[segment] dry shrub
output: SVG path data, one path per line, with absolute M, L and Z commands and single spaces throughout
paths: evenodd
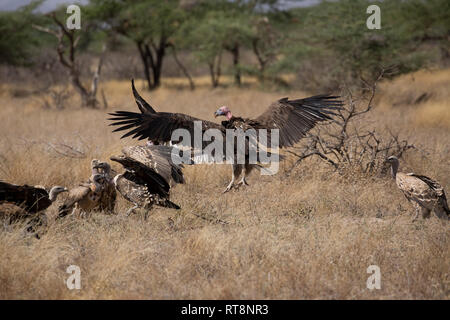
M 370 84 L 366 81 L 362 80 L 364 87 L 360 89 L 360 97 L 355 97 L 351 90 L 346 88 L 340 98 L 344 104 L 341 109 L 336 111 L 336 115 L 333 120 L 312 130 L 307 135 L 300 147 L 288 152 L 294 156 L 296 160 L 291 170 L 309 157 L 315 157 L 330 165 L 341 174 L 352 175 L 356 173 L 373 174 L 378 174 L 385 170 L 385 159 L 389 156 L 394 155 L 400 158 L 409 150 L 417 148 L 406 140 L 400 140 L 398 133 L 393 133 L 391 128 L 387 128 L 381 134 L 377 123 L 372 123 L 370 118 L 377 85 L 386 71 L 382 69 L 374 82 Z

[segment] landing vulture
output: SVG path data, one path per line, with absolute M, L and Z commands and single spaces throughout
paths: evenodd
M 224 151 L 227 140 L 226 129 L 243 132 L 253 129 L 257 132 L 262 129 L 266 129 L 268 133 L 266 137 L 268 148 L 270 140 L 270 129 L 279 129 L 279 139 L 278 144 L 280 148 L 293 146 L 311 129 L 319 122 L 332 119 L 335 111 L 341 109 L 342 102 L 338 100 L 339 96 L 319 95 L 303 99 L 291 100 L 283 98 L 271 104 L 264 113 L 254 119 L 249 119 L 233 116 L 229 108 L 225 106 L 221 107 L 214 113 L 215 117 L 223 115 L 227 119 L 220 124 L 200 119 L 181 113 L 157 112 L 139 95 L 132 81 L 132 90 L 137 104 L 141 112 L 118 111 L 110 114 L 114 117 L 108 119 L 114 121 L 109 125 L 118 126 L 114 131 L 128 131 L 121 138 L 130 137 L 140 139 L 147 139 L 156 144 L 171 142 L 172 132 L 177 129 L 186 129 L 190 134 L 192 141 L 181 141 L 180 144 L 185 144 L 198 149 L 193 141 L 195 134 L 195 126 L 194 121 L 199 121 L 202 135 L 209 129 L 216 129 L 221 133 L 224 143 Z M 234 158 L 233 164 L 232 180 L 224 192 L 228 191 L 233 187 L 235 178 L 244 172 L 243 178 L 238 185 L 247 184 L 245 178 L 255 165 L 250 163 L 248 157 L 248 146 L 245 145 L 245 164 L 237 164 Z M 209 142 L 202 141 L 202 149 Z M 258 150 L 258 161 L 260 155 Z
M 412 203 L 416 211 L 413 221 L 417 219 L 420 212 L 423 218 L 429 218 L 432 210 L 437 216 L 442 219 L 448 219 L 450 215 L 450 211 L 443 187 L 436 181 L 426 176 L 409 173 L 398 172 L 399 164 L 398 157 L 392 156 L 387 159 L 387 161 L 391 166 L 391 172 L 392 176 L 395 180 L 398 187 L 404 194 L 410 203 Z
M 0 181 L 0 203 L 11 203 L 21 207 L 28 213 L 36 213 L 46 209 L 54 202 L 59 194 L 68 190 L 61 186 L 53 186 L 48 193 L 43 187 L 35 187 L 27 185 L 16 185 Z
M 117 190 L 125 199 L 134 204 L 134 206 L 128 210 L 127 215 L 139 208 L 150 210 L 154 204 L 164 207 L 176 209 L 181 209 L 178 205 L 169 200 L 170 182 L 179 183 L 184 183 L 184 178 L 181 170 L 182 166 L 172 163 L 171 158 L 171 151 L 172 147 L 155 145 L 148 146 L 139 146 L 127 147 L 122 150 L 122 155 L 110 157 L 110 159 L 121 164 L 124 168 L 125 172 L 114 177 L 113 181 Z

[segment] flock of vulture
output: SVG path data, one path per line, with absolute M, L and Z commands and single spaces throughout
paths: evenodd
M 279 129 L 279 148 L 291 147 L 319 122 L 330 120 L 343 105 L 338 96 L 321 95 L 295 100 L 281 99 L 271 104 L 264 113 L 254 119 L 249 119 L 233 116 L 229 108 L 225 106 L 219 108 L 214 115 L 227 117 L 220 124 L 195 118 L 185 114 L 178 113 L 158 112 L 139 95 L 132 79 L 132 91 L 140 112 L 118 111 L 112 114 L 111 125 L 118 126 L 114 131 L 127 131 L 122 138 L 131 136 L 140 140 L 147 139 L 146 145 L 124 147 L 121 155 L 111 157 L 110 160 L 119 163 L 124 168 L 122 173 L 114 172 L 109 163 L 94 159 L 91 163 L 91 175 L 88 180 L 69 190 L 61 186 L 55 186 L 48 190 L 40 186 L 18 185 L 0 181 L 0 203 L 11 203 L 21 207 L 29 215 L 44 211 L 54 202 L 60 193 L 68 192 L 67 198 L 58 209 L 57 219 L 62 218 L 69 214 L 83 214 L 92 211 L 114 212 L 117 192 L 133 205 L 127 212 L 127 216 L 139 208 L 146 210 L 146 215 L 153 205 L 180 210 L 180 206 L 170 201 L 170 189 L 172 185 L 185 183 L 182 170 L 184 165 L 172 162 L 172 149 L 171 142 L 172 132 L 177 129 L 185 129 L 194 136 L 194 122 L 200 121 L 202 133 L 209 129 L 217 129 L 226 141 L 226 129 L 240 130 Z M 408 173 L 398 172 L 399 161 L 394 155 L 385 160 L 391 165 L 391 173 L 398 187 L 416 208 L 415 220 L 420 212 L 425 219 L 433 210 L 439 218 L 448 219 L 450 212 L 443 188 L 439 183 L 425 176 Z M 232 164 L 232 179 L 224 192 L 241 185 L 247 185 L 246 177 L 252 169 L 261 165 L 250 163 L 247 153 L 244 164 Z M 241 175 L 242 179 L 235 185 L 235 179 Z

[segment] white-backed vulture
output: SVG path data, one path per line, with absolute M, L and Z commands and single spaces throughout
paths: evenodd
M 0 203 L 6 202 L 14 204 L 23 208 L 28 213 L 36 213 L 46 209 L 55 201 L 60 193 L 68 191 L 67 188 L 60 186 L 53 186 L 48 193 L 43 187 L 35 187 L 27 185 L 16 185 L 0 181 Z
M 157 145 L 152 146 L 128 147 L 123 149 L 123 154 L 109 158 L 113 161 L 120 163 L 125 169 L 124 173 L 116 175 L 113 180 L 117 190 L 125 199 L 135 205 L 127 211 L 127 216 L 139 207 L 149 211 L 154 204 L 164 207 L 176 209 L 181 209 L 178 205 L 169 200 L 170 180 L 176 183 L 184 183 L 181 167 L 172 163 L 170 158 L 171 152 L 171 147 Z
M 111 166 L 106 162 L 102 162 L 96 159 L 92 160 L 92 171 L 102 175 L 104 179 L 99 204 L 94 210 L 98 210 L 110 213 L 114 213 L 115 204 L 117 195 L 115 187 L 113 181 L 114 175 Z
M 397 157 L 392 156 L 387 159 L 387 161 L 391 166 L 391 174 L 398 187 L 403 193 L 410 203 L 411 202 L 415 208 L 415 214 L 413 221 L 417 219 L 420 212 L 423 218 L 429 218 L 431 211 L 434 211 L 437 216 L 442 219 L 448 219 L 450 212 L 447 202 L 446 196 L 443 187 L 436 181 L 428 177 L 411 173 L 407 173 L 399 172 L 399 161 Z
M 251 129 L 255 132 L 264 129 L 268 131 L 266 138 L 269 148 L 270 138 L 270 129 L 279 129 L 279 148 L 292 146 L 305 136 L 308 131 L 321 121 L 332 120 L 335 111 L 341 109 L 342 103 L 338 96 L 324 95 L 319 95 L 302 99 L 290 100 L 283 98 L 271 104 L 264 113 L 254 119 L 248 119 L 233 116 L 229 108 L 225 106 L 220 107 L 213 115 L 217 116 L 224 116 L 228 119 L 220 124 L 200 119 L 180 113 L 157 112 L 139 95 L 132 81 L 132 91 L 139 109 L 141 113 L 125 111 L 119 111 L 109 114 L 114 117 L 108 119 L 114 121 L 109 125 L 118 126 L 113 132 L 127 130 L 122 138 L 131 136 L 140 140 L 147 139 L 156 144 L 171 142 L 172 132 L 177 129 L 185 129 L 189 131 L 192 141 L 175 142 L 193 148 L 200 148 L 193 142 L 195 121 L 201 122 L 201 131 L 202 135 L 209 129 L 216 129 L 222 134 L 224 143 L 223 148 L 225 154 L 227 140 L 226 129 L 231 129 L 235 131 L 246 132 Z M 243 176 L 238 185 L 247 185 L 246 177 L 257 164 L 250 163 L 248 152 L 249 141 L 247 136 L 245 150 L 245 163 L 237 164 L 236 159 L 237 150 L 235 145 L 232 174 L 232 179 L 224 192 L 229 191 L 234 185 L 235 179 L 244 172 Z M 202 149 L 211 142 L 203 141 Z M 260 162 L 260 153 L 256 156 Z
M 58 218 L 61 218 L 71 213 L 79 210 L 85 212 L 89 212 L 99 205 L 104 183 L 104 178 L 102 174 L 94 174 L 90 179 L 91 182 L 88 184 L 85 183 L 74 188 L 69 191 L 69 194 L 63 205 L 59 207 L 58 212 Z

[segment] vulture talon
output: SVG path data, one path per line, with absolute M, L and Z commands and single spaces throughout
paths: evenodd
M 127 210 L 126 215 L 128 217 L 132 214 L 130 213 L 134 213 L 134 210 L 138 208 L 138 205 L 136 205 L 131 208 Z

